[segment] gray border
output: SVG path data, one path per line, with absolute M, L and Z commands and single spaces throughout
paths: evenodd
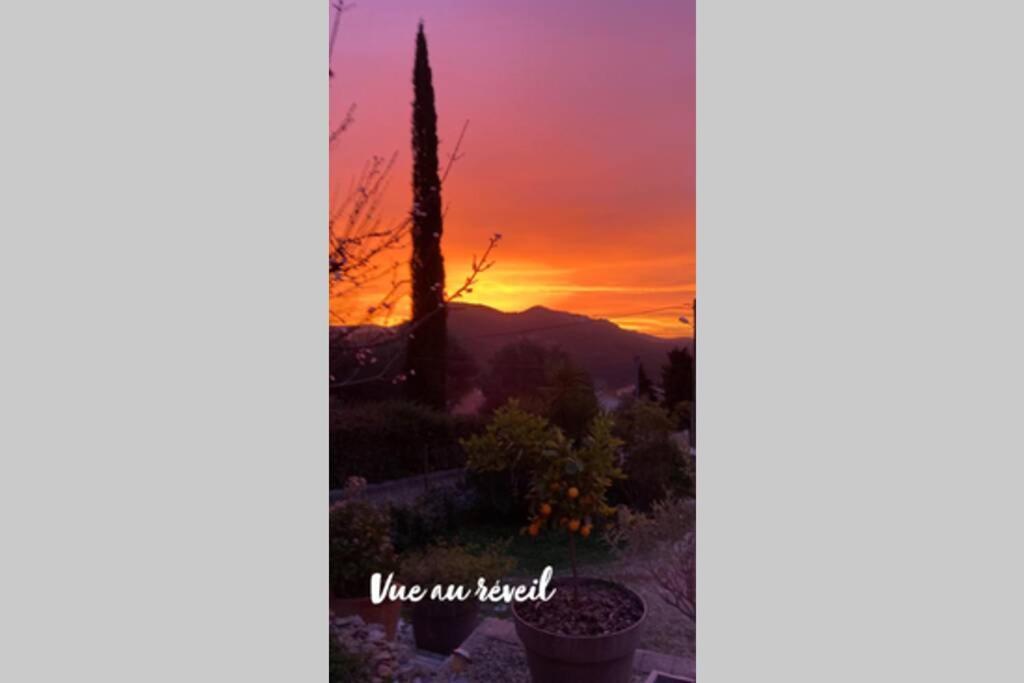
M 0 128 L 0 293 L 4 331 L 0 367 L 0 524 L 4 561 L 0 590 L 3 681 L 324 681 L 326 370 L 323 218 L 326 212 L 326 8 L 317 3 L 238 3 L 7 3 L 0 18 L 5 123 Z M 1019 387 L 1023 375 L 1019 321 L 1022 133 L 1020 10 L 1012 2 L 782 2 L 705 2 L 698 4 L 698 279 L 701 299 L 698 665 L 702 681 L 996 681 L 1024 679 L 1016 627 L 1021 610 Z
M 326 417 L 327 3 L 178 2 L 148 3 L 101 1 L 84 3 L 5 3 L 0 13 L 4 124 L 0 128 L 0 294 L 4 328 L 0 366 L 0 534 L 3 556 L 0 585 L 0 681 L 325 681 L 327 677 Z
M 1020 86 L 1022 9 L 1016 3 L 755 1 L 698 2 L 698 282 L 699 288 L 698 673 L 702 682 L 1024 681 L 1018 625 L 1024 601 L 1021 531 L 1020 382 L 1024 375 L 1019 299 L 1024 287 L 1021 253 L 1024 106 Z

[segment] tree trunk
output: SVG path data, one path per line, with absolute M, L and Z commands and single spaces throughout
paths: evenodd
M 573 579 L 573 601 L 574 603 L 578 601 L 578 576 L 576 556 L 575 537 L 574 533 L 570 532 L 570 540 L 569 542 L 571 566 Z

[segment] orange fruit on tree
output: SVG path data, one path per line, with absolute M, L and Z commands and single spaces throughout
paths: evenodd
M 552 509 L 551 505 L 547 503 L 543 503 L 540 507 L 540 513 L 546 517 L 552 513 Z
M 539 526 L 535 523 L 530 525 L 528 531 L 530 536 L 534 537 L 538 535 L 539 531 Z
M 586 525 L 581 528 L 580 533 L 583 538 L 587 538 L 590 534 L 592 529 L 591 525 Z
M 568 527 L 571 532 L 575 532 L 580 529 L 581 523 L 579 519 L 573 519 L 569 521 Z
M 567 494 L 570 499 L 576 499 L 579 495 L 579 491 L 577 487 L 574 486 L 569 488 Z

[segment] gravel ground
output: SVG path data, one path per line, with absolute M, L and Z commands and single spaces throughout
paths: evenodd
M 624 563 L 612 563 L 600 565 L 580 567 L 580 575 L 610 579 L 623 583 L 641 595 L 647 604 L 648 616 L 639 644 L 640 648 L 666 654 L 691 658 L 695 656 L 694 630 L 687 619 L 658 596 L 655 585 L 636 568 Z M 488 637 L 474 647 L 472 664 L 461 671 L 431 674 L 419 666 L 413 675 L 407 674 L 400 679 L 412 683 L 530 683 L 524 651 L 521 646 Z M 413 647 L 411 629 L 406 621 L 399 630 L 399 642 L 401 647 L 403 664 L 407 664 Z M 483 610 L 485 616 L 510 619 L 511 615 L 507 605 L 502 604 Z M 646 680 L 646 674 L 636 674 L 633 683 L 641 683 Z
M 635 568 L 623 563 L 614 563 L 597 567 L 581 568 L 581 574 L 614 580 L 622 583 L 639 593 L 646 603 L 648 612 L 647 622 L 643 629 L 639 648 L 677 656 L 695 657 L 695 634 L 693 626 L 679 611 L 665 602 L 658 594 L 655 584 Z
M 477 647 L 472 664 L 461 679 L 454 677 L 440 678 L 437 682 L 454 683 L 464 681 L 468 683 L 531 683 L 525 656 L 521 646 L 494 639 L 487 639 L 484 643 Z M 642 683 L 647 679 L 647 674 L 634 674 L 633 683 Z

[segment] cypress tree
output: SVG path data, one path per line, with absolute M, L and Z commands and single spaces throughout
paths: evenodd
M 443 229 L 438 154 L 437 120 L 434 91 L 422 21 L 418 30 L 413 78 L 414 92 L 412 121 L 413 187 L 411 278 L 412 296 L 412 333 L 408 341 L 406 367 L 407 375 L 407 394 L 410 399 L 440 409 L 445 407 L 446 348 L 447 336 L 447 311 L 444 306 L 445 273 L 440 243 Z
M 690 402 L 694 400 L 694 372 L 693 357 L 688 349 L 684 347 L 669 351 L 668 356 L 669 363 L 662 368 L 662 384 L 665 392 L 664 402 L 667 407 L 671 408 L 681 402 Z
M 648 376 L 642 363 L 638 363 L 638 372 L 636 393 L 638 398 L 646 398 L 653 401 L 656 400 L 656 396 L 654 386 L 652 382 Z

